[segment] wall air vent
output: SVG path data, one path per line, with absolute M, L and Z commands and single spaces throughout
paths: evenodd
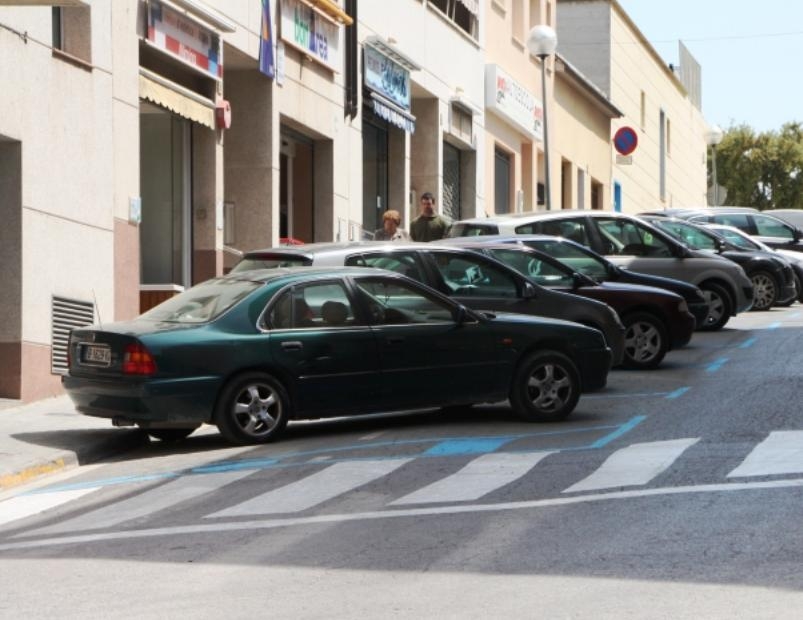
M 66 374 L 68 367 L 68 347 L 70 333 L 72 329 L 89 325 L 94 322 L 95 310 L 93 303 L 53 296 L 51 308 L 52 316 L 52 337 L 51 370 L 52 374 Z

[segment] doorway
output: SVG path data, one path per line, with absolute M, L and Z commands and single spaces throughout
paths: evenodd
M 389 138 L 388 129 L 375 123 L 364 120 L 363 126 L 363 228 L 370 233 L 382 227 L 382 217 L 388 206 L 388 194 Z
M 314 143 L 310 138 L 283 126 L 281 136 L 280 161 L 279 211 L 280 221 L 280 243 L 314 242 L 314 183 L 313 179 L 314 163 Z

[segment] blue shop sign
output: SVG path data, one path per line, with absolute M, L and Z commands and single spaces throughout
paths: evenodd
M 367 45 L 364 49 L 364 82 L 367 87 L 385 97 L 405 110 L 410 110 L 411 103 L 410 86 L 410 72 L 377 50 Z

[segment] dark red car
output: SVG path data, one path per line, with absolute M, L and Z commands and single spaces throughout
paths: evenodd
M 681 347 L 689 342 L 696 325 L 695 317 L 690 313 L 686 301 L 679 295 L 663 289 L 640 285 L 610 282 L 599 283 L 544 253 L 525 246 L 506 244 L 493 244 L 467 241 L 459 245 L 488 255 L 510 266 L 542 286 L 602 301 L 612 307 L 619 315 L 626 328 L 623 367 L 638 369 L 648 369 L 657 367 L 669 350 Z

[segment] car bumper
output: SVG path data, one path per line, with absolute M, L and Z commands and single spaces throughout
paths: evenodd
M 700 326 L 704 325 L 709 312 L 709 306 L 708 302 L 702 301 L 700 302 L 688 303 L 689 311 L 693 316 L 696 322 L 696 326 Z
M 607 376 L 612 364 L 612 353 L 610 348 L 607 347 L 603 349 L 589 349 L 577 351 L 575 358 L 581 378 L 582 392 L 588 392 L 598 390 L 604 388 L 607 382 Z
M 153 423 L 197 423 L 210 422 L 220 383 L 219 377 L 201 377 L 186 379 L 149 380 L 131 381 L 67 376 L 62 377 L 62 385 L 80 413 L 90 416 L 146 425 Z
M 752 285 L 748 286 L 743 286 L 741 290 L 742 296 L 738 299 L 735 305 L 733 314 L 736 315 L 736 314 L 749 311 L 752 307 L 753 303 L 754 290 Z
M 690 312 L 684 312 L 669 322 L 670 338 L 671 338 L 670 349 L 680 348 L 689 343 L 698 324 L 697 317 Z
M 786 284 L 780 288 L 776 301 L 776 305 L 785 304 L 792 300 L 796 299 L 797 295 L 797 289 L 793 281 Z

